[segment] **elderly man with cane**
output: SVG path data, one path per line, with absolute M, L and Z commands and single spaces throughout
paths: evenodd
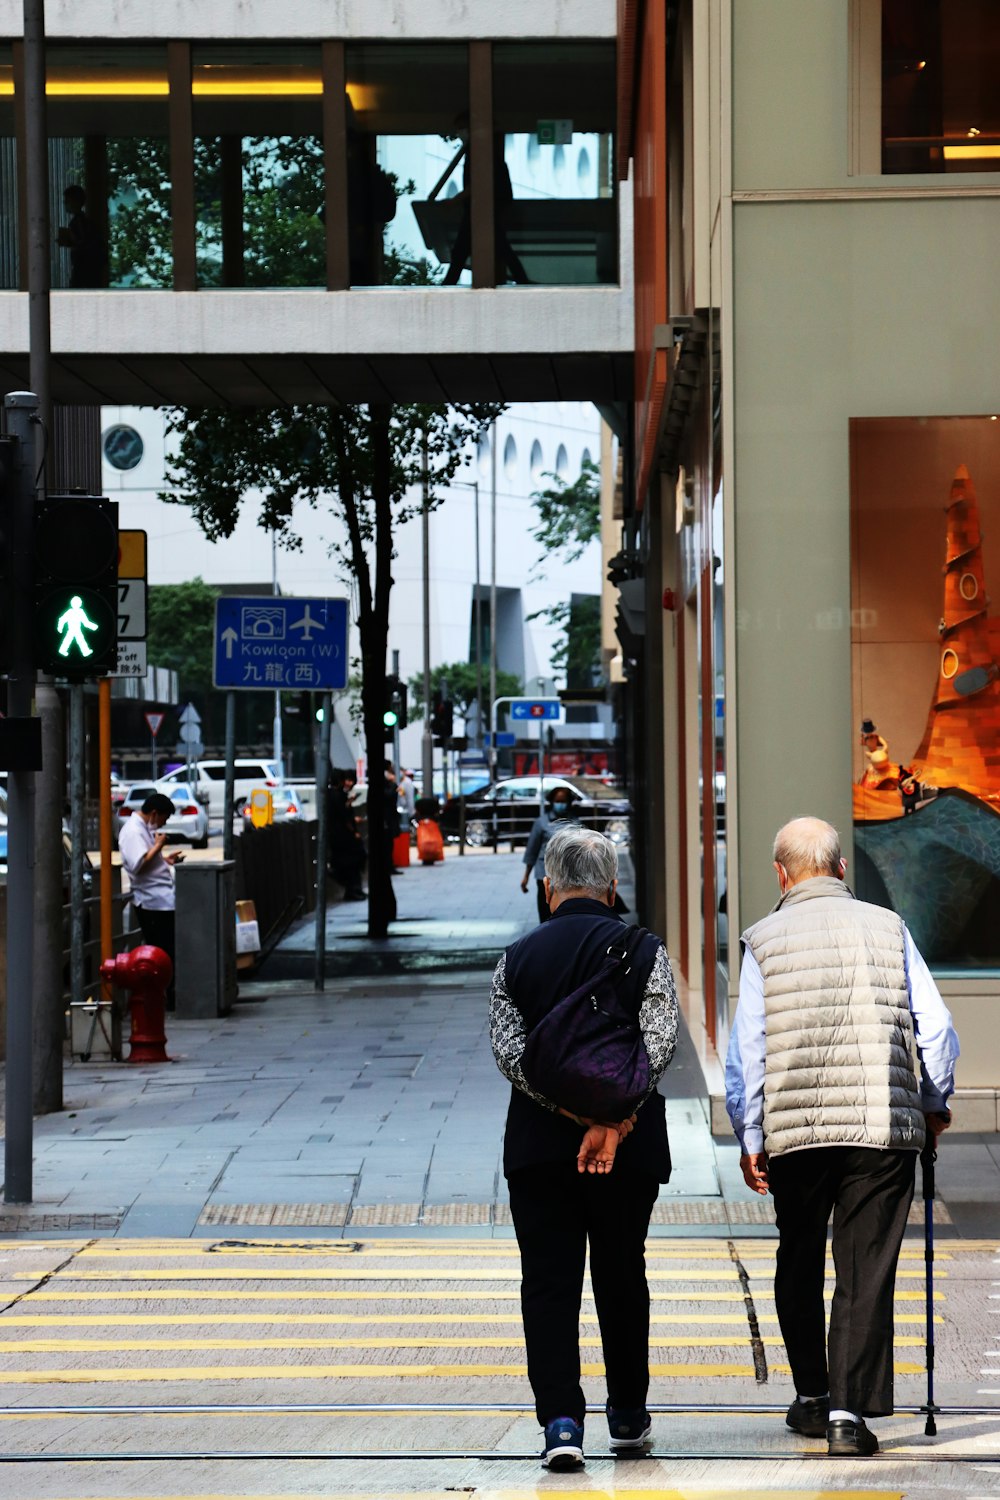
M 674 1052 L 678 1027 L 677 999 L 667 953 L 658 936 L 625 925 L 614 911 L 618 858 L 614 844 L 600 832 L 572 826 L 554 833 L 545 850 L 545 896 L 552 917 L 509 948 L 497 964 L 491 996 L 489 1033 L 498 1066 L 512 1084 L 504 1143 L 504 1167 L 522 1266 L 521 1296 L 529 1377 L 544 1438 L 543 1462 L 554 1471 L 578 1468 L 583 1462 L 585 1399 L 580 1384 L 579 1319 L 587 1250 L 607 1376 L 609 1447 L 619 1454 L 640 1454 L 652 1431 L 647 1403 L 649 1302 L 644 1256 L 645 1238 L 660 1183 L 670 1180 L 670 1159 L 663 1098 L 656 1087 Z M 587 1108 L 578 1101 L 588 1098 L 608 1106 Z
M 785 1418 L 792 1431 L 827 1439 L 830 1456 L 867 1456 L 879 1449 L 864 1419 L 893 1412 L 893 1302 L 897 1259 L 914 1190 L 915 1164 L 928 1132 L 936 1138 L 951 1122 L 947 1107 L 959 1048 L 952 1021 L 923 959 L 897 913 L 856 900 L 844 882 L 845 866 L 836 829 L 816 818 L 797 818 L 779 831 L 772 850 L 781 898 L 772 912 L 743 933 L 739 1000 L 727 1060 L 727 1108 L 742 1149 L 741 1167 L 752 1191 L 774 1195 L 779 1241 L 774 1300 L 797 1394 Z M 835 1286 L 827 1341 L 823 1296 L 827 1227 L 832 1213 Z M 919 1084 L 912 1054 L 914 1038 L 921 1052 Z

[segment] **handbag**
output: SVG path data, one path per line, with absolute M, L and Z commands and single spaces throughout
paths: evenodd
M 529 1032 L 521 1059 L 522 1072 L 531 1089 L 575 1115 L 607 1123 L 617 1123 L 631 1116 L 650 1089 L 650 1066 L 638 1019 L 624 1005 L 618 990 L 632 968 L 633 956 L 647 929 L 637 928 L 631 938 L 609 946 L 603 966 L 595 976 L 559 1001 Z

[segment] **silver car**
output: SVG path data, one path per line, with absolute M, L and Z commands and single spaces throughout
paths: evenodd
M 174 803 L 175 811 L 165 824 L 164 829 L 168 842 L 185 842 L 198 849 L 208 848 L 209 813 L 204 805 L 196 800 L 193 789 L 189 784 L 172 782 L 156 783 L 138 783 L 130 787 L 118 810 L 116 818 L 116 834 L 120 834 L 125 819 L 141 808 L 147 798 L 157 792 L 164 794 Z

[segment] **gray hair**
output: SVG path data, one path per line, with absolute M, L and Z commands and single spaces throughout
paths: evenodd
M 618 855 L 615 845 L 603 834 L 594 830 L 577 827 L 568 827 L 554 834 L 546 846 L 544 863 L 545 871 L 555 891 L 583 890 L 603 898 L 618 875 Z
M 785 825 L 777 832 L 773 847 L 773 860 L 783 866 L 790 879 L 796 881 L 814 876 L 839 874 L 841 851 L 839 833 L 829 823 L 814 817 L 798 817 Z

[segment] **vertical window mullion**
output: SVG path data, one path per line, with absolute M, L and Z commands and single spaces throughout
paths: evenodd
M 349 226 L 346 88 L 346 50 L 343 41 L 324 41 L 322 45 L 325 236 L 327 289 L 343 290 L 350 285 L 349 244 Z
M 12 55 L 15 93 L 15 121 L 17 164 L 18 262 L 18 278 L 20 291 L 28 291 L 27 184 L 24 56 L 24 43 L 16 39 L 12 45 Z
M 169 125 L 173 278 L 174 290 L 192 291 L 197 289 L 195 216 L 194 143 L 192 91 L 191 45 L 185 41 L 168 41 L 167 46 L 169 89 Z
M 473 287 L 492 287 L 496 285 L 496 267 L 494 209 L 494 130 L 493 109 L 492 42 L 473 41 L 469 43 L 469 164 L 471 175 L 471 252 Z

